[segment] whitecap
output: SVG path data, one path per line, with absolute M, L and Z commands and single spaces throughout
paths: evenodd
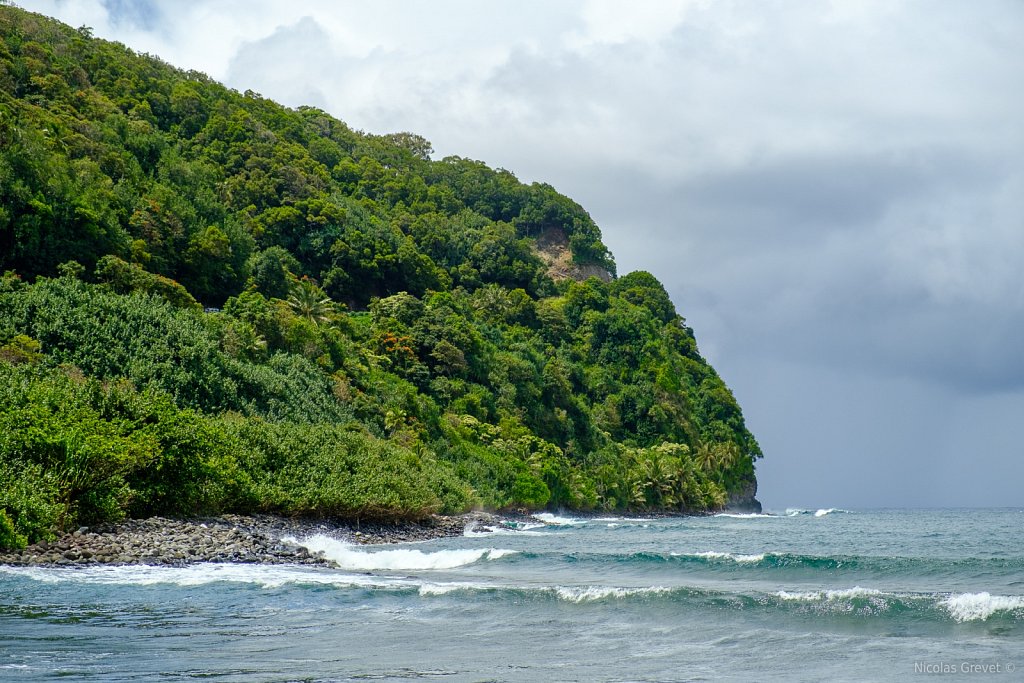
M 569 525 L 579 525 L 586 524 L 586 520 L 582 520 L 569 517 L 563 517 L 548 513 L 537 513 L 532 516 L 548 525 L 566 526 Z
M 563 600 L 576 603 L 590 602 L 610 598 L 621 598 L 638 595 L 651 594 L 657 594 L 669 592 L 669 588 L 660 586 L 637 588 L 630 588 L 607 586 L 558 586 L 554 588 L 556 595 Z
M 765 553 L 757 554 L 741 554 L 711 551 L 693 553 L 690 557 L 695 557 L 711 559 L 727 559 L 739 563 L 754 563 L 762 561 L 765 557 Z
M 32 568 L 16 567 L 2 568 L 9 573 L 19 574 L 44 583 L 74 583 L 142 586 L 168 584 L 189 587 L 221 582 L 252 584 L 267 588 L 274 588 L 289 584 L 318 584 L 345 587 L 386 587 L 403 584 L 390 580 L 383 580 L 363 575 L 349 575 L 330 570 L 317 570 L 292 566 L 226 563 L 198 563 L 181 567 L 138 565 L 114 565 L 90 567 Z
M 464 586 L 457 584 L 424 584 L 419 587 L 419 595 L 424 597 L 429 596 L 439 596 L 464 588 Z
M 481 527 L 486 531 L 479 531 L 480 527 L 477 523 L 473 522 L 465 526 L 463 532 L 463 536 L 472 538 L 473 537 L 483 537 L 492 535 L 498 532 L 494 526 L 486 526 Z
M 426 552 L 414 549 L 392 549 L 373 551 L 366 550 L 361 547 L 323 535 L 318 534 L 302 540 L 287 538 L 283 540 L 301 545 L 313 552 L 322 552 L 324 557 L 336 563 L 342 570 L 371 571 L 377 570 L 392 571 L 427 570 L 452 569 L 468 565 L 484 559 L 494 560 L 517 552 L 512 550 L 491 548 L 441 550 L 433 552 Z
M 1003 611 L 1024 610 L 1024 596 L 1007 596 L 991 595 L 987 592 L 975 593 L 952 594 L 941 601 L 940 605 L 944 607 L 956 621 L 963 622 L 987 619 L 997 612 Z
M 440 596 L 453 592 L 464 590 L 486 590 L 500 587 L 487 584 L 450 582 L 451 583 L 425 583 L 419 586 L 418 594 L 423 597 Z
M 765 518 L 775 518 L 776 515 L 760 513 L 718 513 L 713 516 L 718 517 L 742 519 Z
M 547 525 L 542 524 L 528 525 L 514 527 L 485 525 L 481 527 L 474 524 L 470 524 L 464 530 L 464 536 L 474 538 L 501 535 L 542 536 L 551 535 L 532 529 L 543 528 Z
M 821 599 L 823 594 L 820 591 L 806 592 L 779 591 L 774 594 L 781 599 L 787 601 L 816 601 Z
M 785 511 L 786 516 L 791 517 L 806 515 L 812 515 L 815 517 L 821 517 L 835 513 L 849 513 L 850 511 L 844 509 L 834 508 L 822 508 L 814 510 L 799 508 L 787 508 Z
M 655 521 L 654 518 L 626 517 L 596 517 L 591 521 L 604 522 L 621 522 L 630 523 L 634 522 L 638 523 L 643 522 L 650 522 Z
M 774 594 L 782 600 L 791 601 L 804 601 L 809 602 L 843 600 L 868 597 L 873 597 L 883 595 L 880 590 L 856 586 L 852 588 L 819 591 L 799 592 L 778 591 Z
M 875 589 L 867 588 L 863 588 L 859 586 L 848 589 L 829 590 L 825 591 L 825 598 L 829 600 L 840 600 L 854 598 L 872 597 L 882 595 L 882 591 Z

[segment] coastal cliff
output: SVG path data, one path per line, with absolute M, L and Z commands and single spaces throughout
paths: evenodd
M 0 381 L 0 547 L 17 547 L 85 526 L 156 515 L 259 513 L 401 522 L 473 509 L 697 512 L 756 503 L 755 461 L 762 455 L 734 396 L 700 353 L 693 332 L 659 281 L 646 271 L 620 275 L 587 210 L 545 183 L 522 184 L 513 173 L 460 157 L 433 158 L 430 142 L 411 132 L 369 135 L 314 107 L 288 109 L 248 90 L 245 94 L 38 15 L 0 5 Z

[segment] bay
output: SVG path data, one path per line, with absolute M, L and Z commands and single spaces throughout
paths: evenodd
M 858 681 L 940 676 L 947 680 L 1021 680 L 1024 662 L 1024 510 L 789 510 L 769 513 L 660 518 L 541 516 L 535 524 L 469 529 L 465 537 L 391 546 L 350 546 L 323 536 L 298 540 L 338 561 L 339 569 L 280 566 L 201 564 L 183 567 L 0 568 L 0 680 L 34 680 L 401 681 Z

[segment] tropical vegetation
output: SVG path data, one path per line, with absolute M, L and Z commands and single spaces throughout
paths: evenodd
M 398 520 L 472 508 L 703 511 L 752 495 L 758 447 L 732 394 L 698 350 L 693 334 L 659 282 L 645 271 L 619 276 L 590 214 L 546 183 L 523 184 L 510 172 L 457 156 L 434 160 L 429 142 L 414 133 L 376 135 L 360 132 L 315 107 L 289 109 L 249 91 L 240 94 L 207 78 L 15 7 L 0 6 L 0 330 L 0 547 L 23 545 L 80 525 L 144 515 L 258 511 Z

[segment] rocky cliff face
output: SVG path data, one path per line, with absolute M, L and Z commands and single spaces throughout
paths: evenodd
M 556 280 L 572 279 L 578 281 L 583 281 L 590 277 L 596 277 L 604 282 L 611 282 L 613 276 L 607 270 L 598 265 L 590 264 L 578 264 L 574 262 L 568 237 L 561 228 L 549 228 L 539 235 L 536 240 L 536 246 L 537 254 L 547 266 L 548 275 Z
M 762 513 L 762 504 L 756 499 L 757 487 L 756 479 L 749 482 L 743 489 L 731 493 L 727 501 L 726 509 L 739 512 L 758 513 Z

